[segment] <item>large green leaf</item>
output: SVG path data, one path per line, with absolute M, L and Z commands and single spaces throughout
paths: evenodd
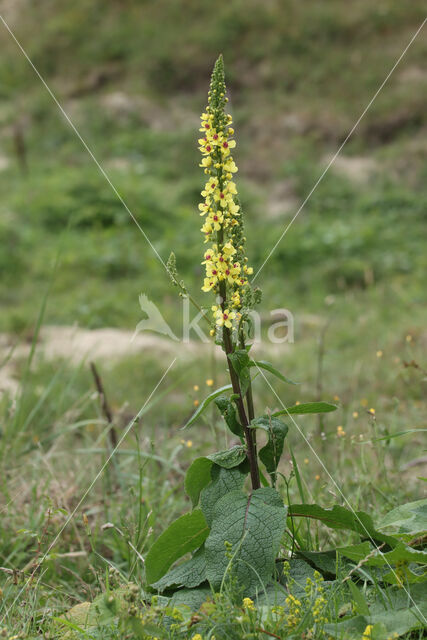
M 213 392 L 208 396 L 203 401 L 198 407 L 197 409 L 188 421 L 181 430 L 185 429 L 194 423 L 201 415 L 211 403 L 214 399 L 223 394 L 224 392 L 232 390 L 232 385 L 226 385 L 218 389 Z
M 214 463 L 223 468 L 229 469 L 239 466 L 246 458 L 246 450 L 244 446 L 238 445 L 229 449 L 211 454 L 207 456 L 196 458 L 190 466 L 187 471 L 184 483 L 185 491 L 192 501 L 193 507 L 197 505 L 198 503 L 201 490 L 211 482 L 211 468 Z
M 249 362 L 249 366 L 254 367 L 261 368 L 271 373 L 284 382 L 293 385 L 297 385 L 300 384 L 291 380 L 285 376 L 279 371 L 270 363 L 266 361 L 256 361 L 252 360 Z
M 287 425 L 277 418 L 270 416 L 263 416 L 253 420 L 249 426 L 252 428 L 261 429 L 268 433 L 268 443 L 259 451 L 259 457 L 264 464 L 269 474 L 274 478 L 283 450 L 284 440 L 288 431 Z
M 201 510 L 195 510 L 190 513 L 183 515 L 171 524 L 160 536 L 154 543 L 146 557 L 145 564 L 147 583 L 151 584 L 159 580 L 167 571 L 173 563 L 187 553 L 193 551 L 201 546 L 206 539 L 209 533 L 209 529 L 204 516 Z
M 233 491 L 225 495 L 216 503 L 211 531 L 205 544 L 207 568 L 207 576 L 213 589 L 219 589 L 228 569 L 248 596 L 271 580 L 275 567 L 275 560 L 286 524 L 286 510 L 278 493 L 273 488 L 262 488 L 253 492 L 248 496 L 240 491 Z M 232 546 L 229 553 L 225 546 L 226 542 Z
M 215 403 L 223 416 L 227 425 L 232 433 L 237 436 L 241 438 L 243 437 L 243 428 L 237 419 L 235 407 L 231 400 L 225 396 L 220 396 L 215 399 Z
M 204 548 L 202 547 L 188 560 L 168 572 L 159 580 L 151 584 L 151 586 L 161 592 L 167 588 L 172 586 L 192 588 L 196 587 L 206 580 L 206 564 Z
M 325 509 L 315 504 L 297 504 L 289 506 L 289 516 L 296 517 L 304 517 L 316 519 L 322 522 L 327 526 L 334 529 L 340 529 L 354 531 L 364 538 L 370 538 L 377 541 L 385 542 L 394 548 L 398 542 L 398 540 L 377 530 L 374 526 L 371 516 L 362 511 L 352 511 L 339 505 L 335 505 L 331 508 Z
M 209 526 L 211 526 L 216 503 L 222 496 L 231 491 L 242 489 L 246 477 L 248 472 L 247 468 L 242 468 L 242 465 L 231 469 L 227 469 L 213 464 L 211 471 L 211 482 L 201 491 L 200 502 L 202 511 Z
M 413 549 L 400 541 L 392 550 L 387 552 L 379 551 L 367 541 L 359 544 L 342 547 L 336 549 L 337 553 L 351 560 L 357 564 L 363 561 L 363 566 L 371 566 L 391 569 L 381 579 L 392 584 L 411 583 L 427 582 L 427 572 L 415 567 L 415 562 L 427 568 L 427 551 Z M 414 563 L 413 567 L 416 571 L 409 566 Z M 398 564 L 398 570 L 395 568 Z
M 421 500 L 409 503 L 399 506 L 388 512 L 382 520 L 378 523 L 378 528 L 392 534 L 402 535 L 402 537 L 411 538 L 415 536 L 419 537 L 427 533 L 427 498 Z
M 273 413 L 272 416 L 277 417 L 281 415 L 295 414 L 297 415 L 310 414 L 314 414 L 330 412 L 335 411 L 338 407 L 334 404 L 323 402 L 310 402 L 308 403 L 301 403 Z

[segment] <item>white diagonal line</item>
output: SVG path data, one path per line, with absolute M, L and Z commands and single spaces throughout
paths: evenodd
M 278 246 L 287 232 L 309 200 L 316 189 L 354 132 L 393 73 L 405 55 L 427 21 L 427 16 L 421 24 L 385 78 L 351 129 L 342 143 L 317 180 L 312 188 L 283 232 L 254 276 L 251 282 L 253 283 Z
M 170 276 L 167 266 L 143 229 L 114 185 L 105 170 L 100 164 L 86 142 L 81 135 L 72 121 L 39 71 L 36 67 L 19 41 L 1 14 L 0 19 L 24 56 L 36 74 L 64 117 L 88 153 L 102 175 L 108 183 L 116 196 L 136 225 L 162 265 Z
M 362 522 L 344 494 L 340 487 L 334 479 L 317 453 L 301 429 L 287 409 L 273 387 L 257 364 L 256 367 L 262 376 L 289 417 L 324 470 L 330 479 L 361 526 L 365 531 L 368 538 L 369 538 L 373 545 L 383 557 L 388 567 L 396 578 L 398 585 L 400 582 L 396 573 L 384 555 L 378 548 L 365 526 Z M 408 597 L 412 602 L 414 606 L 427 624 L 427 620 L 415 602 L 407 589 L 402 585 L 402 587 L 405 591 Z
M 19 598 L 26 587 L 31 581 L 37 568 L 41 566 L 53 547 L 80 507 L 105 469 L 119 447 L 141 415 L 153 396 L 178 358 L 175 357 L 166 370 L 135 417 L 130 421 L 116 446 L 112 451 L 86 490 L 71 514 L 70 514 L 42 557 L 38 562 L 34 570 L 16 596 L 12 603 L 8 608 L 5 614 L 5 619 L 10 611 Z

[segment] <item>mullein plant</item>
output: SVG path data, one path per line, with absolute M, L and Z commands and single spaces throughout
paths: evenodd
M 287 509 L 276 487 L 277 471 L 288 427 L 279 417 L 283 414 L 331 411 L 337 407 L 326 403 L 309 403 L 297 405 L 277 412 L 255 417 L 252 389 L 251 370 L 265 369 L 285 383 L 293 383 L 267 362 L 253 360 L 250 356 L 251 310 L 260 300 L 260 291 L 252 289 L 248 277 L 253 273 L 245 255 L 245 240 L 242 209 L 235 180 L 237 169 L 232 153 L 236 146 L 232 118 L 226 111 L 227 101 L 223 60 L 221 55 L 216 62 L 212 75 L 207 106 L 201 117 L 199 148 L 202 156 L 200 164 L 206 177 L 199 209 L 206 248 L 203 261 L 206 272 L 202 290 L 212 297 L 212 305 L 207 318 L 211 326 L 211 336 L 224 350 L 231 383 L 211 393 L 201 404 L 184 428 L 192 426 L 212 402 L 216 404 L 228 428 L 240 441 L 239 445 L 195 459 L 186 472 L 185 490 L 192 503 L 192 511 L 178 518 L 152 545 L 145 562 L 147 584 L 160 593 L 168 594 L 178 591 L 181 603 L 187 597 L 193 606 L 199 595 L 202 600 L 211 592 L 232 584 L 234 592 L 246 597 L 254 595 L 269 583 L 277 584 L 276 560 L 286 527 Z M 173 283 L 178 286 L 182 295 L 189 295 L 183 282 L 178 280 L 174 255 L 167 264 Z M 258 428 L 267 433 L 267 443 L 257 452 L 255 435 Z M 189 552 L 190 558 L 173 567 L 174 563 Z

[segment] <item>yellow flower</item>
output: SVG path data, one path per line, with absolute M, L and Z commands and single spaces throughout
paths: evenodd
M 251 598 L 247 597 L 246 596 L 243 600 L 243 607 L 249 610 L 255 610 L 255 606 L 253 601 Z
M 197 384 L 193 386 L 193 390 L 197 392 L 198 390 L 199 392 L 199 387 Z
M 357 411 L 354 411 L 352 415 L 354 419 L 358 418 L 359 414 Z
M 345 431 L 344 431 L 342 426 L 340 424 L 337 428 L 337 435 L 338 437 L 342 437 L 345 436 Z
M 214 380 L 212 379 L 207 379 L 206 381 L 206 385 L 210 387 L 213 386 L 214 382 Z
M 192 640 L 203 640 L 202 636 L 200 636 L 202 635 L 198 633 L 192 636 Z
M 367 625 L 362 635 L 362 640 L 368 640 L 372 637 L 371 635 L 373 627 L 373 625 Z
M 382 350 L 378 350 L 376 353 L 377 358 L 382 358 L 383 355 L 383 351 Z
M 216 313 L 216 324 L 219 326 L 224 326 L 228 328 L 232 328 L 232 321 L 236 316 L 235 312 L 231 311 L 228 309 L 223 310 L 225 311 L 219 310 Z

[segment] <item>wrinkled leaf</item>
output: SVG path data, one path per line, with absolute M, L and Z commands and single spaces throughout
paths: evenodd
M 264 584 L 271 580 L 275 567 L 275 560 L 286 524 L 286 510 L 278 493 L 273 488 L 262 488 L 255 491 L 249 496 L 240 491 L 233 491 L 225 495 L 216 503 L 211 531 L 206 543 L 207 576 L 212 588 L 216 590 L 220 587 L 230 563 L 230 556 L 226 553 L 225 542 L 231 543 L 231 572 L 247 595 L 262 589 Z
M 216 503 L 222 496 L 231 491 L 235 490 L 242 489 L 247 473 L 247 468 L 242 468 L 242 465 L 231 469 L 226 469 L 214 464 L 211 470 L 211 482 L 201 491 L 200 502 L 201 508 L 204 515 L 209 526 L 211 527 L 214 510 Z
M 250 364 L 250 359 L 248 354 L 246 350 L 242 349 L 243 350 L 237 350 L 227 356 L 231 363 L 232 366 L 239 378 L 241 391 L 242 395 L 245 395 L 249 387 L 250 381 L 251 381 L 249 368 Z
M 168 572 L 159 580 L 151 584 L 151 586 L 161 592 L 167 588 L 172 586 L 192 588 L 196 587 L 206 580 L 206 565 L 204 548 L 201 548 L 188 560 Z
M 405 538 L 411 538 L 415 536 L 421 536 L 427 533 L 427 498 L 402 505 L 395 508 L 385 515 L 378 525 L 378 528 L 392 534 L 403 534 Z

